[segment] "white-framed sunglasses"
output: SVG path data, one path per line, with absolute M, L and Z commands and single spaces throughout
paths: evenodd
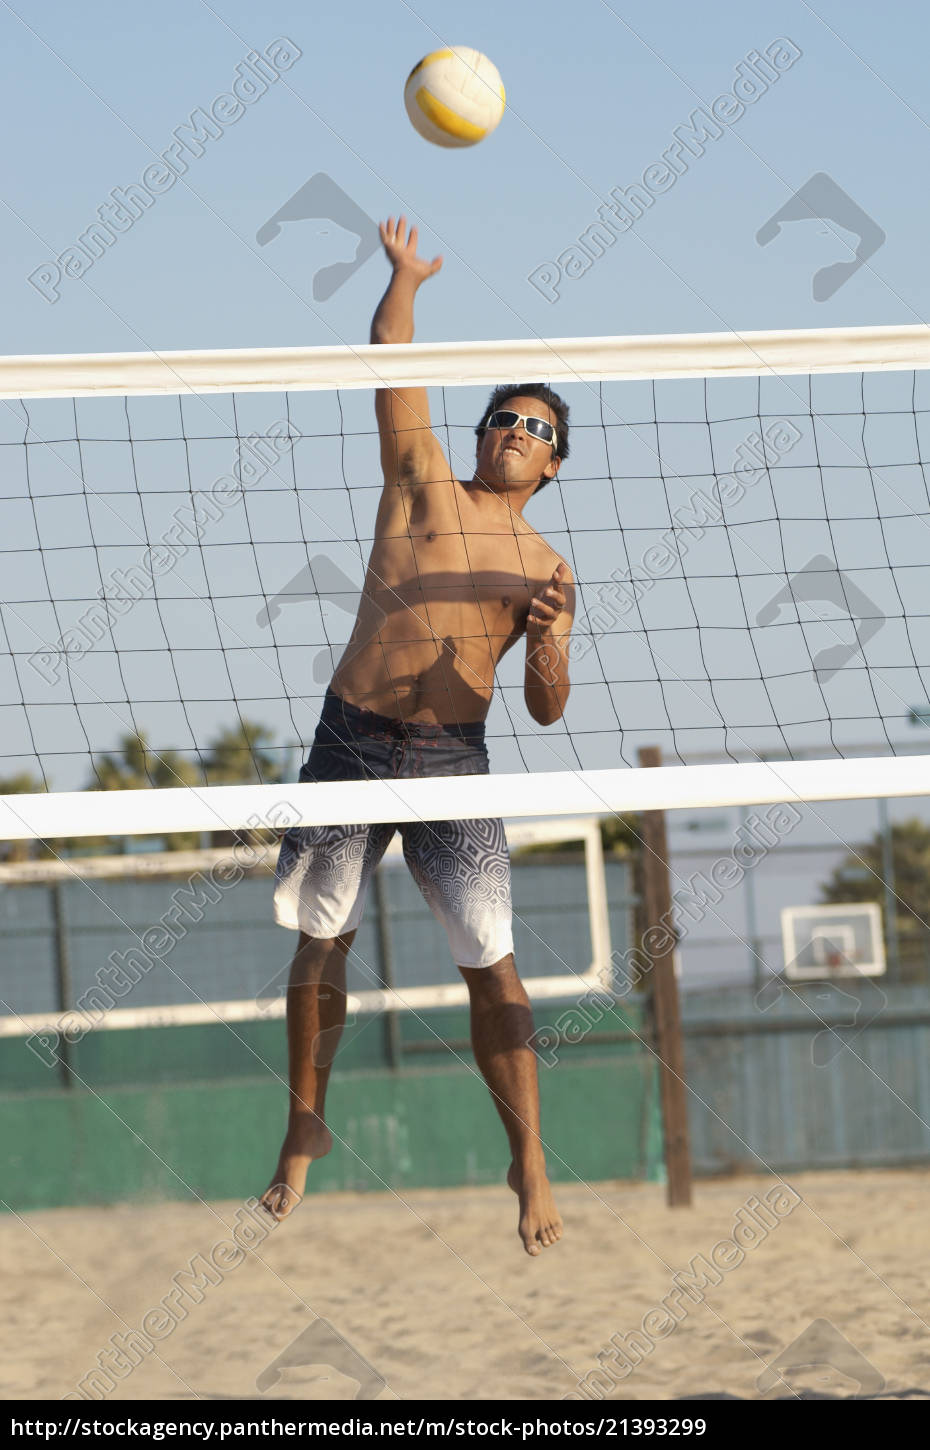
M 491 413 L 485 425 L 487 429 L 507 430 L 521 423 L 528 434 L 550 444 L 553 448 L 557 448 L 557 428 L 546 419 L 530 415 L 520 415 L 514 410 L 500 409 Z

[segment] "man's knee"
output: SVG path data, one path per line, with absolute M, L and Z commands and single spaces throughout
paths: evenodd
M 344 976 L 345 959 L 357 932 L 353 930 L 339 937 L 327 938 L 312 937 L 303 932 L 299 933 L 299 938 L 292 965 L 292 981 L 295 975 L 302 980 L 329 976 L 334 970 Z
M 515 965 L 514 954 L 511 952 L 490 965 L 479 967 L 467 967 L 459 966 L 459 970 L 469 988 L 471 994 L 498 994 L 503 987 L 519 984 L 520 980 Z
M 296 949 L 298 956 L 302 953 L 317 952 L 323 955 L 329 955 L 334 949 L 343 953 L 348 952 L 356 935 L 357 928 L 335 937 L 314 937 L 300 930 Z

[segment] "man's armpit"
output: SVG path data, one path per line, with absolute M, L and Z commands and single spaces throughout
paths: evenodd
M 400 454 L 397 460 L 398 481 L 404 488 L 418 488 L 440 483 L 449 485 L 454 482 L 449 464 L 439 443 L 434 438 L 431 444 L 423 448 L 408 449 Z

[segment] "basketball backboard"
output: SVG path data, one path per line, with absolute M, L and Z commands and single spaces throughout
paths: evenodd
M 835 905 L 802 906 L 783 908 L 781 918 L 786 978 L 799 980 L 828 980 L 839 977 L 884 975 L 886 969 L 880 909 L 877 903 L 847 903 Z

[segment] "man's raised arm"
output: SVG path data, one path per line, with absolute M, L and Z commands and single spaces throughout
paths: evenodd
M 381 458 L 385 484 L 417 484 L 448 477 L 449 467 L 430 427 L 426 388 L 377 389 L 375 404 L 381 444 Z M 417 256 L 417 228 L 412 228 L 407 238 L 405 217 L 401 217 L 395 222 L 393 218 L 379 225 L 379 233 L 392 268 L 391 279 L 372 319 L 371 343 L 409 343 L 414 337 L 414 298 L 421 283 L 439 271 L 443 258 L 437 256 L 431 263 Z

